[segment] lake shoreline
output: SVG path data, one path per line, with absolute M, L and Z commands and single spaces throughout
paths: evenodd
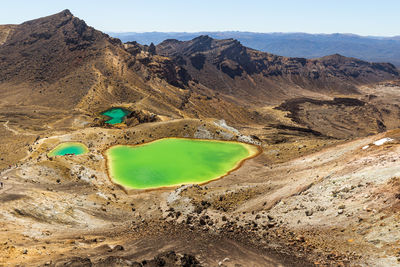
M 241 142 L 237 141 L 227 140 L 201 139 L 192 138 L 170 137 L 166 137 L 139 144 L 130 144 L 122 145 L 120 144 L 114 145 L 103 151 L 103 155 L 106 161 L 106 170 L 109 180 L 123 190 L 126 194 L 146 192 L 157 190 L 163 191 L 164 190 L 169 190 L 185 185 L 195 184 L 200 185 L 204 185 L 223 178 L 228 175 L 240 168 L 247 160 L 254 158 L 261 154 L 263 150 L 262 150 L 261 146 Z M 109 153 L 110 149 L 120 146 L 123 147 L 138 147 L 146 145 L 166 139 L 179 139 L 199 141 L 209 142 L 232 143 L 241 145 L 248 151 L 249 155 L 236 163 L 230 170 L 225 173 L 205 182 L 197 183 L 199 182 L 190 182 L 173 184 L 168 186 L 152 187 L 140 189 L 136 188 L 132 188 L 128 186 L 123 185 L 115 181 L 111 173 L 110 168 L 111 162 Z
M 62 142 L 58 144 L 51 150 L 47 154 L 47 156 L 51 157 L 62 156 L 66 156 L 70 154 L 74 155 L 76 156 L 85 154 L 89 152 L 89 148 L 84 144 L 78 141 L 65 141 L 67 142 Z M 71 153 L 57 154 L 56 153 L 65 149 L 68 149 L 68 147 L 75 147 L 73 146 L 78 147 L 83 150 L 78 153 L 74 153 L 76 152 Z

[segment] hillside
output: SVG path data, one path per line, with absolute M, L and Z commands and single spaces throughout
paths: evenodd
M 185 70 L 175 65 L 167 58 L 151 54 L 139 45 L 128 44 L 124 45 L 117 39 L 112 38 L 90 27 L 83 21 L 73 16 L 70 11 L 66 10 L 57 14 L 24 23 L 16 26 L 5 42 L 0 47 L 0 95 L 5 103 L 17 100 L 20 107 L 36 105 L 61 111 L 76 110 L 92 113 L 97 113 L 111 106 L 126 103 L 134 103 L 138 108 L 169 117 L 196 116 L 212 116 L 217 113 L 214 107 L 202 107 L 199 113 L 197 102 L 202 102 L 202 97 L 209 89 L 190 81 L 190 77 L 185 74 Z M 219 106 L 224 106 L 236 111 L 236 119 L 243 120 L 250 115 L 240 107 L 227 103 L 231 101 L 222 97 L 219 101 Z M 227 115 L 227 119 L 232 119 L 232 115 Z
M 296 89 L 282 90 L 281 87 L 289 87 L 315 91 L 319 93 L 334 93 L 349 94 L 358 92 L 355 86 L 399 77 L 399 73 L 393 65 L 384 63 L 371 63 L 353 58 L 347 58 L 337 54 L 330 56 L 309 60 L 302 58 L 288 58 L 258 51 L 244 46 L 235 39 L 220 40 L 214 39 L 208 36 L 201 36 L 189 41 L 183 42 L 175 40 L 167 40 L 157 45 L 156 53 L 174 58 L 176 63 L 187 69 L 190 75 L 209 88 L 216 87 L 223 92 L 245 96 L 260 100 L 289 97 Z
M 124 50 L 121 42 L 106 35 L 90 27 L 83 21 L 74 16 L 67 10 L 60 13 L 47 17 L 27 22 L 17 26 L 7 40 L 0 48 L 1 63 L 0 67 L 2 88 L 2 93 L 7 94 L 6 87 L 19 85 L 21 92 L 19 99 L 20 103 L 24 105 L 36 104 L 63 109 L 70 109 L 79 105 L 84 106 L 84 100 L 93 107 L 97 104 L 96 98 L 108 99 L 110 103 L 121 100 L 121 96 L 133 100 L 143 95 L 133 88 L 136 84 L 144 90 L 146 86 L 139 75 L 135 74 L 136 83 L 129 88 L 124 87 L 122 82 L 118 81 L 114 94 L 107 93 L 107 87 L 115 83 L 108 79 L 121 80 L 127 78 L 123 76 L 123 64 L 127 64 L 130 55 Z M 97 89 L 97 93 L 91 93 Z
M 399 179 L 400 115 L 400 73 L 391 63 L 373 63 L 336 54 L 313 59 L 280 56 L 251 49 L 232 39 L 217 40 L 207 36 L 200 36 L 188 41 L 166 40 L 156 46 L 130 42 L 124 43 L 91 27 L 67 10 L 21 24 L 0 26 L 0 202 L 0 265 L 71 266 L 388 266 L 398 264 Z M 111 176 L 107 151 L 114 145 L 135 146 L 170 137 L 252 143 L 258 156 L 239 163 L 224 176 L 205 184 L 196 184 L 141 190 L 120 186 Z M 79 142 L 87 148 L 87 154 L 67 153 L 63 156 L 52 156 L 50 152 L 60 143 Z M 122 123 L 108 124 L 103 112 L 116 106 L 129 113 Z M 176 151 L 165 151 L 173 159 Z M 154 158 L 149 156 L 150 164 L 154 164 Z
M 150 44 L 151 42 L 158 44 L 167 39 L 176 39 L 182 41 L 187 41 L 201 35 L 208 35 L 213 38 L 220 39 L 228 39 L 232 38 L 238 40 L 245 46 L 262 51 L 288 57 L 294 57 L 315 58 L 333 54 L 340 54 L 349 57 L 353 57 L 372 62 L 389 62 L 400 68 L 400 41 L 398 36 L 388 37 L 361 36 L 353 34 L 318 34 L 296 33 L 264 33 L 242 32 L 234 32 L 197 32 L 191 33 L 169 32 L 153 32 L 137 33 L 133 32 L 123 33 L 110 33 L 112 37 L 120 38 L 123 42 L 136 41 L 142 44 Z
M 130 102 L 137 103 L 146 99 L 146 107 L 152 111 L 178 115 L 184 104 L 188 117 L 199 113 L 196 95 L 212 97 L 213 92 L 222 93 L 221 100 L 233 103 L 232 99 L 223 95 L 234 95 L 242 97 L 248 97 L 251 103 L 258 100 L 278 101 L 305 94 L 309 91 L 325 94 L 339 93 L 346 94 L 358 92 L 355 86 L 399 77 L 398 71 L 390 64 L 376 64 L 337 55 L 313 60 L 283 57 L 261 52 L 245 47 L 235 40 L 216 40 L 204 35 L 187 42 L 166 41 L 157 46 L 157 54 L 149 53 L 148 48 L 135 43 L 123 44 L 119 41 L 90 27 L 67 10 L 55 15 L 31 21 L 12 27 L 12 33 L 7 35 L 7 39 L 0 47 L 1 60 L 0 65 L 0 93 L 5 101 L 16 94 L 8 94 L 10 88 L 15 87 L 20 105 L 34 105 L 38 103 L 43 106 L 65 109 L 78 108 L 91 112 L 101 110 L 114 103 Z M 159 101 L 167 106 L 160 111 Z M 186 64 L 178 59 L 182 59 L 192 64 Z M 180 89 L 190 89 L 185 92 Z

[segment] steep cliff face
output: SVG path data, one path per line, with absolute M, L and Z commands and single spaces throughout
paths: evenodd
M 400 77 L 396 68 L 388 63 L 371 63 L 356 59 L 344 57 L 339 55 L 334 55 L 316 59 L 292 58 L 284 57 L 262 52 L 245 47 L 236 40 L 232 39 L 222 40 L 216 40 L 206 36 L 201 36 L 190 41 L 167 40 L 159 44 L 156 50 L 158 54 L 174 58 L 176 63 L 188 69 L 190 75 L 204 84 L 232 94 L 238 93 L 243 90 L 243 86 L 247 85 L 249 96 L 262 92 L 273 98 L 291 93 L 278 90 L 284 85 L 288 87 L 299 87 L 303 89 L 325 93 L 357 93 L 356 85 L 381 81 Z M 267 83 L 268 88 L 264 87 Z
M 154 51 L 149 46 L 141 45 L 135 42 L 129 42 L 124 45 L 125 49 L 133 56 L 137 59 L 136 60 L 148 68 L 150 72 L 160 79 L 164 79 L 170 84 L 179 88 L 184 89 L 188 87 L 189 82 L 192 78 L 185 69 L 178 65 L 173 62 L 170 58 L 162 56 L 156 55 Z

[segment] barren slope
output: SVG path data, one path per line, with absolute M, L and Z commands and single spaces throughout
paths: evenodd
M 92 28 L 66 10 L 55 15 L 13 26 L 3 26 L 0 30 L 4 43 L 0 45 L 0 193 L 0 265 L 105 266 L 199 266 L 309 266 L 313 264 L 383 266 L 396 265 L 400 249 L 398 242 L 399 170 L 397 165 L 400 136 L 397 130 L 384 132 L 399 127 L 399 81 L 389 80 L 399 76 L 391 64 L 373 64 L 336 55 L 314 60 L 281 57 L 248 49 L 233 40 L 214 40 L 203 36 L 188 42 L 167 41 L 155 49 L 135 43 L 124 44 Z M 123 190 L 108 179 L 104 151 L 114 144 L 138 144 L 165 137 L 182 137 L 239 141 L 255 143 L 263 147 L 263 153 L 226 177 L 203 186 L 191 185 L 177 188 L 144 192 Z M 87 155 L 49 158 L 47 153 L 58 144 L 67 141 L 78 141 L 87 145 L 90 151 Z M 124 125 L 106 126 L 100 112 L 114 106 L 119 106 L 132 110 Z M 377 146 L 373 142 L 385 137 L 391 138 L 390 142 Z

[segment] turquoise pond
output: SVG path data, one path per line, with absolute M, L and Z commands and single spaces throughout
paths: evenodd
M 79 155 L 87 153 L 89 151 L 87 147 L 84 144 L 76 142 L 66 142 L 58 145 L 52 150 L 47 154 L 50 156 L 56 156 L 75 155 Z
M 125 117 L 131 113 L 131 111 L 121 108 L 112 108 L 102 113 L 102 115 L 104 115 L 108 117 L 109 119 L 104 123 L 111 124 L 116 124 L 121 123 L 124 121 Z

